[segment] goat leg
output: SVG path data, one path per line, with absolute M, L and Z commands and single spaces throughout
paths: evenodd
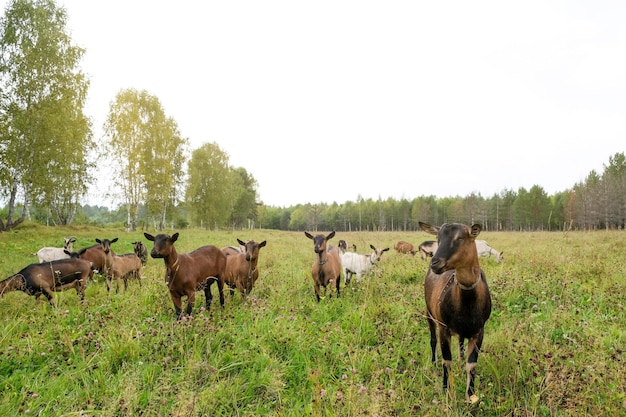
M 182 311 L 182 307 L 181 296 L 172 292 L 170 292 L 170 294 L 172 301 L 174 305 L 175 312 L 177 319 L 181 318 Z
M 211 281 L 209 281 L 204 289 L 205 296 L 205 300 L 206 310 L 209 311 L 212 300 L 212 294 L 210 289 L 211 285 Z
M 222 278 L 218 276 L 217 279 L 217 283 L 220 301 L 220 305 L 223 309 L 225 300 L 224 295 L 224 282 Z
M 476 399 L 474 386 L 477 363 L 479 352 L 482 345 L 484 334 L 484 329 L 481 329 L 477 335 L 469 340 L 468 345 L 468 349 L 469 353 L 466 365 L 467 380 L 466 397 L 466 401 L 471 403 L 475 402 Z
M 431 361 L 434 363 L 436 360 L 437 337 L 436 328 L 436 324 L 430 313 L 427 310 L 427 320 L 430 332 L 430 337 L 431 357 Z
M 443 388 L 447 391 L 449 387 L 449 373 L 451 369 L 452 358 L 450 342 L 451 342 L 451 334 L 449 330 L 443 326 L 439 326 L 439 335 L 443 364 Z

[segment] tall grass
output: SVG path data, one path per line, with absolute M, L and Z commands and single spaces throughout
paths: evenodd
M 626 275 L 624 232 L 562 233 L 484 233 L 480 236 L 506 255 L 501 265 L 490 259 L 480 260 L 489 280 L 494 305 L 478 364 L 477 391 L 481 401 L 474 405 L 464 404 L 465 372 L 460 362 L 454 367 L 450 393 L 442 392 L 441 362 L 431 365 L 428 328 L 424 317 L 423 280 L 428 264 L 419 258 L 387 251 L 371 277 L 342 289 L 342 296 L 316 302 L 310 272 L 314 256 L 312 242 L 300 233 L 262 230 L 217 232 L 183 230 L 176 246 L 181 253 L 209 243 L 219 247 L 235 244 L 237 239 L 268 240 L 259 257 L 260 277 L 250 297 L 244 302 L 237 292 L 221 310 L 215 297 L 211 311 L 203 311 L 204 296 L 199 292 L 193 316 L 177 322 L 164 281 L 164 261 L 149 258 L 142 286 L 131 280 L 128 291 L 108 294 L 102 277 L 88 284 L 84 306 L 72 290 L 56 294 L 57 309 L 20 292 L 8 293 L 0 301 L 0 415 L 99 416 L 385 416 L 436 415 L 527 416 L 618 415 L 626 413 L 626 374 L 624 370 Z M 7 277 L 37 259 L 32 254 L 42 246 L 61 245 L 63 236 L 77 235 L 76 249 L 92 245 L 95 238 L 121 238 L 113 247 L 119 253 L 132 252 L 132 242 L 144 238 L 140 232 L 91 228 L 50 228 L 31 226 L 0 235 L 0 276 Z M 335 238 L 355 243 L 362 254 L 371 245 L 390 248 L 399 239 L 417 244 L 431 237 L 421 232 L 339 233 Z

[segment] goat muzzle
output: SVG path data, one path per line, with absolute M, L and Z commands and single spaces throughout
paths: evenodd
M 447 262 L 442 258 L 437 258 L 433 257 L 430 263 L 430 267 L 433 272 L 438 275 L 444 273 L 446 270 Z

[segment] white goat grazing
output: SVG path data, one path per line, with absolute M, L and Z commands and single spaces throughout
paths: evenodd
M 65 253 L 65 249 L 66 250 L 73 253 L 73 244 L 76 240 L 74 236 L 70 237 L 64 238 L 64 247 L 60 248 L 52 247 L 45 247 L 40 249 L 36 254 L 40 263 L 46 262 L 50 262 L 54 260 L 69 258 L 71 257 Z
M 373 251 L 371 254 L 367 255 L 354 253 L 355 252 L 346 252 L 341 255 L 341 261 L 344 272 L 345 279 L 345 283 L 349 285 L 352 275 L 356 275 L 357 283 L 361 280 L 363 276 L 370 272 L 372 268 L 381 258 L 384 252 L 389 250 L 389 248 L 381 249 L 377 249 L 372 245 L 370 245 Z
M 503 252 L 499 252 L 491 247 L 485 240 L 478 240 L 478 238 L 475 242 L 477 248 L 478 256 L 481 257 L 489 257 L 492 255 L 494 255 L 496 262 L 499 263 L 504 259 Z

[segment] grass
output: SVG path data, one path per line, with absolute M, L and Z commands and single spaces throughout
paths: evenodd
M 523 416 L 626 415 L 626 375 L 624 371 L 626 272 L 623 256 L 626 248 L 625 232 L 551 233 L 484 233 L 480 236 L 505 254 L 505 261 L 499 265 L 492 259 L 480 260 L 489 280 L 494 305 L 478 364 L 477 391 L 481 401 L 474 405 L 464 404 L 465 375 L 463 365 L 454 366 L 451 391 L 446 394 L 441 389 L 441 363 L 430 364 L 429 334 L 424 316 L 423 279 L 428 265 L 417 256 L 401 255 L 392 250 L 384 255 L 373 276 L 342 290 L 342 297 L 315 301 L 310 270 L 314 257 L 312 243 L 301 233 L 263 230 L 212 232 L 184 229 L 176 245 L 181 253 L 209 243 L 219 247 L 235 244 L 237 238 L 269 241 L 259 254 L 260 277 L 248 301 L 227 295 L 223 311 L 215 298 L 211 311 L 203 311 L 204 296 L 199 292 L 193 316 L 177 322 L 163 279 L 163 260 L 148 259 L 142 287 L 131 281 L 128 292 L 108 295 L 102 277 L 87 285 L 86 305 L 81 305 L 74 290 L 56 293 L 57 309 L 17 291 L 0 298 L 0 415 L 97 416 L 404 416 Z M 77 235 L 76 249 L 88 246 L 97 238 L 121 238 L 113 247 L 118 253 L 131 252 L 133 240 L 143 239 L 142 234 L 108 229 L 27 227 L 0 235 L 0 276 L 7 277 L 37 259 L 32 254 L 42 246 L 61 245 L 63 236 Z M 417 244 L 431 237 L 421 232 L 339 232 L 332 243 L 344 238 L 365 253 L 370 243 L 378 247 L 391 247 L 399 239 Z

